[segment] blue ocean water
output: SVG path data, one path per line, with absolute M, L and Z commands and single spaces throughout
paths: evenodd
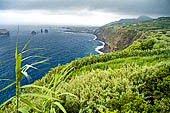
M 19 47 L 19 51 L 20 51 L 28 40 L 31 39 L 31 41 L 27 48 L 27 49 L 32 48 L 46 48 L 43 50 L 39 50 L 31 51 L 27 53 L 24 54 L 23 57 L 36 55 L 37 56 L 42 56 L 50 58 L 50 60 L 45 64 L 36 65 L 36 66 L 39 70 L 30 69 L 28 72 L 32 79 L 29 82 L 25 77 L 21 82 L 22 85 L 29 84 L 35 81 L 36 80 L 41 79 L 50 69 L 55 67 L 59 64 L 64 64 L 68 63 L 77 58 L 81 58 L 85 56 L 89 56 L 91 53 L 94 54 L 100 54 L 95 51 L 95 47 L 103 45 L 98 41 L 96 40 L 92 40 L 96 37 L 94 35 L 85 33 L 78 33 L 64 32 L 64 28 L 55 26 L 30 26 L 26 25 L 28 26 L 20 26 L 19 35 L 19 41 L 18 45 Z M 0 28 L 5 28 L 9 30 L 10 32 L 10 36 L 8 37 L 0 37 L 0 79 L 9 79 L 13 81 L 0 81 L 0 89 L 4 88 L 6 86 L 15 81 L 15 51 L 16 43 L 17 31 L 18 27 L 16 26 L 9 25 L 7 26 L 0 26 Z M 0 92 L 0 104 L 11 97 L 15 95 L 15 85 L 2 92 Z M 32 58 L 30 59 L 25 61 L 22 65 L 26 64 L 30 64 L 36 62 L 44 59 L 40 58 Z M 44 29 L 48 29 L 50 31 L 47 33 L 40 33 L 40 28 Z M 39 33 L 35 35 L 30 34 L 33 30 L 37 32 Z

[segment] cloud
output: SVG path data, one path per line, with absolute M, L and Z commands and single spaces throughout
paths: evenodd
M 163 16 L 170 16 L 170 0 L 0 0 L 0 24 L 53 24 L 82 25 L 98 25 L 98 26 L 106 24 L 110 22 L 118 20 L 122 18 L 132 18 L 137 17 L 143 15 L 154 17 Z
M 97 11 L 81 10 L 79 12 L 72 10 L 74 11 L 61 11 L 53 13 L 49 11 L 43 10 L 28 10 L 24 11 L 16 10 L 3 10 L 5 11 L 0 11 L 0 15 L 1 19 L 0 24 L 27 24 L 25 25 L 30 24 L 39 24 L 58 25 L 81 25 L 96 26 L 100 26 L 116 20 L 118 20 L 122 18 L 128 18 L 126 17 L 132 18 L 132 16 L 115 14 L 111 13 L 101 12 Z
M 115 13 L 127 14 L 127 13 L 131 15 L 162 15 L 160 16 L 166 15 L 170 15 L 170 0 L 1 0 L 0 9 L 1 10 L 7 10 L 11 9 L 22 10 L 47 10 L 54 11 L 54 12 L 58 10 L 77 10 L 86 9 L 94 11 L 103 11 Z

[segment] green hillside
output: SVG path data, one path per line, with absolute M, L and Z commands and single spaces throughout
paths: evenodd
M 104 41 L 106 44 L 106 46 L 103 51 L 110 52 L 116 51 L 118 50 L 122 50 L 126 48 L 130 45 L 135 41 L 138 39 L 144 39 L 154 37 L 160 37 L 163 35 L 169 36 L 169 33 L 166 31 L 169 31 L 170 27 L 170 18 L 168 17 L 160 17 L 162 18 L 151 20 L 150 20 L 142 22 L 135 23 L 117 24 L 113 24 L 109 26 L 104 26 L 96 30 L 95 34 L 98 36 L 98 39 Z
M 65 81 L 62 81 L 56 88 L 56 94 L 66 93 L 70 93 L 76 95 L 76 96 L 65 95 L 55 96 L 55 98 L 59 98 L 61 103 L 64 107 L 68 113 L 138 113 L 166 113 L 170 112 L 170 17 L 163 17 L 161 18 L 144 22 L 140 22 L 135 24 L 118 24 L 118 25 L 102 27 L 96 31 L 101 40 L 103 40 L 111 47 L 111 51 L 118 50 L 120 51 L 108 53 L 101 55 L 93 55 L 72 61 L 71 63 L 51 69 L 41 80 L 34 82 L 35 85 L 37 85 L 49 88 L 53 86 L 53 82 L 57 74 L 61 72 L 62 69 L 67 72 L 60 78 L 64 77 L 69 78 Z M 50 111 L 50 101 L 46 102 L 47 98 L 40 98 L 34 95 L 32 97 L 28 96 L 25 96 L 29 101 L 42 111 L 46 113 L 57 113 L 62 112 L 57 105 L 52 107 L 56 108 L 54 111 Z M 28 93 L 31 94 L 38 93 L 46 95 L 49 95 L 48 91 L 37 88 L 27 88 L 21 93 L 24 94 Z M 7 113 L 14 111 L 15 105 L 15 99 L 10 102 L 3 109 L 3 113 Z M 20 107 L 27 109 L 30 113 L 35 112 L 39 112 L 33 107 L 29 107 L 25 104 L 21 102 Z
M 152 18 L 145 16 L 141 16 L 139 17 L 135 19 L 136 18 L 132 19 L 121 19 L 118 21 L 112 22 L 108 24 L 104 25 L 105 26 L 110 26 L 118 24 L 123 24 L 134 23 L 141 22 L 145 21 L 152 20 Z

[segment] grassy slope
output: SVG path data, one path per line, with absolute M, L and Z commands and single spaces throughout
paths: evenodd
M 162 34 L 160 33 L 166 33 L 163 31 L 169 31 L 170 27 L 169 22 L 170 24 L 170 18 L 160 18 L 158 19 L 152 20 L 144 22 L 135 23 L 127 24 L 121 24 L 106 26 L 104 26 L 96 30 L 95 34 L 98 36 L 99 40 L 101 40 L 105 41 L 107 45 L 111 47 L 111 48 L 109 51 L 123 50 L 124 49 L 130 45 L 136 40 L 138 39 L 142 39 L 155 36 L 156 37 L 160 37 L 158 36 Z M 168 33 L 167 35 L 169 35 Z
M 68 64 L 75 68 L 71 73 L 68 81 L 62 83 L 60 87 L 57 90 L 58 93 L 65 92 L 69 92 L 74 94 L 78 96 L 78 99 L 73 97 L 67 96 L 62 96 L 61 99 L 64 100 L 63 104 L 67 111 L 71 113 L 81 112 L 85 113 L 100 112 L 104 111 L 121 112 L 121 113 L 134 111 L 139 112 L 145 111 L 146 112 L 170 112 L 170 57 L 170 26 L 168 23 L 170 20 L 170 18 L 161 18 L 153 21 L 138 23 L 136 27 L 131 24 L 125 25 L 117 25 L 121 30 L 126 31 L 134 31 L 138 34 L 144 34 L 136 41 L 130 46 L 127 49 L 113 53 L 107 53 L 103 55 L 99 55 L 87 57 L 73 61 Z M 54 76 L 65 66 L 58 66 L 58 67 L 51 69 L 48 74 L 39 80 L 34 83 L 42 86 L 51 87 L 50 83 L 54 78 Z M 31 98 L 27 98 L 33 103 L 35 103 L 41 110 L 42 106 L 41 99 L 33 97 Z M 14 101 L 5 108 L 5 112 L 12 111 L 15 105 Z M 39 92 L 43 93 L 43 91 L 36 89 L 27 89 L 23 92 Z M 26 107 L 23 103 L 22 107 Z

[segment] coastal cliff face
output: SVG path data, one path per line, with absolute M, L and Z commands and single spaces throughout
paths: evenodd
M 115 22 L 117 23 L 108 24 L 100 28 L 95 31 L 95 35 L 99 38 L 97 39 L 100 40 L 106 43 L 105 47 L 102 49 L 101 50 L 101 51 L 106 52 L 113 52 L 118 50 L 122 50 L 126 48 L 130 45 L 135 41 L 138 39 L 141 39 L 150 38 L 150 37 L 152 33 L 157 33 L 159 36 L 159 32 L 163 31 L 164 30 L 168 30 L 168 26 L 170 21 L 170 18 L 168 17 L 163 17 L 161 18 L 155 19 L 142 22 L 138 22 L 134 21 L 134 23 L 121 23 Z
M 101 51 L 106 52 L 111 52 L 119 50 L 122 50 L 132 44 L 135 39 L 136 39 L 135 37 L 139 38 L 141 36 L 139 35 L 138 35 L 137 31 L 132 29 L 132 30 L 123 29 L 120 25 L 116 25 L 114 26 L 103 27 L 101 28 L 96 30 L 95 33 L 97 36 L 99 41 L 100 40 L 106 43 L 105 47 L 102 49 L 101 50 Z

